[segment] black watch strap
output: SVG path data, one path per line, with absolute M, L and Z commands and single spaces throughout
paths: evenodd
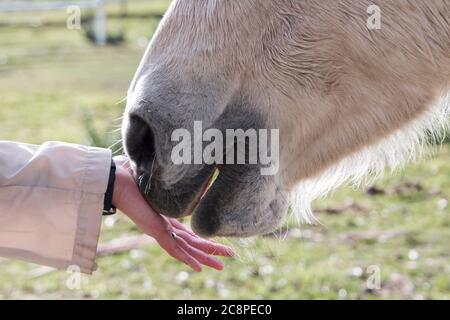
M 113 205 L 112 203 L 114 188 L 116 173 L 116 166 L 114 160 L 112 160 L 107 189 L 105 194 L 104 201 L 103 215 L 111 215 L 116 213 L 116 209 Z

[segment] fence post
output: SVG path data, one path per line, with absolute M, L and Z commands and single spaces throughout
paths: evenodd
M 105 45 L 107 41 L 107 32 L 106 28 L 107 18 L 105 4 L 105 0 L 98 0 L 97 5 L 95 9 L 95 14 L 94 29 L 95 41 L 97 45 Z

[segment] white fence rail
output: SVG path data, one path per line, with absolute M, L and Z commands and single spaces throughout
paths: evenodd
M 29 12 L 63 11 L 67 11 L 68 8 L 73 7 L 77 7 L 81 9 L 91 9 L 95 11 L 94 30 L 96 43 L 100 45 L 106 44 L 107 36 L 107 31 L 106 27 L 107 21 L 107 16 L 105 8 L 106 0 L 65 0 L 67 1 L 62 0 L 58 1 L 8 1 L 0 3 L 0 12 L 14 13 Z
M 102 4 L 105 0 L 91 0 L 79 1 L 73 0 L 75 1 L 44 1 L 40 2 L 30 1 L 8 1 L 0 3 L 0 12 L 33 12 L 44 11 L 61 10 L 65 10 L 69 6 L 77 6 L 81 8 L 95 8 Z

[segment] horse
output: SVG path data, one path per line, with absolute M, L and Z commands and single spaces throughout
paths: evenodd
M 310 205 L 313 200 L 346 183 L 360 183 L 388 168 L 394 168 L 414 157 L 431 138 L 437 140 L 448 122 L 450 81 L 450 2 L 446 0 L 413 1 L 409 0 L 242 0 L 173 0 L 144 55 L 128 91 L 122 130 L 125 151 L 131 160 L 133 171 L 142 193 L 153 208 L 164 215 L 177 218 L 191 215 L 192 228 L 202 236 L 249 236 L 270 232 L 282 222 L 290 208 L 305 222 L 315 222 Z M 201 121 L 204 128 L 214 128 L 222 132 L 231 129 L 254 130 L 279 129 L 279 144 L 278 171 L 272 175 L 261 175 L 261 164 L 223 164 L 219 163 L 175 164 L 171 156 L 174 147 L 173 132 L 180 128 L 192 133 L 195 121 Z M 210 182 L 216 170 L 220 172 L 212 186 Z M 225 154 L 237 146 L 223 148 Z

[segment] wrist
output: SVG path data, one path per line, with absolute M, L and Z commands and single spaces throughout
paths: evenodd
M 124 175 L 123 168 L 120 167 L 120 164 L 116 169 L 116 174 L 114 184 L 114 190 L 113 194 L 112 203 L 115 207 L 120 209 L 123 196 L 124 185 L 126 184 L 126 176 Z

